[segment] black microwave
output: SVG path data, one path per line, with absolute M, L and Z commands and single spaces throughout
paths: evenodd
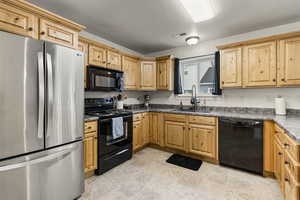
M 87 84 L 87 90 L 90 91 L 117 91 L 119 92 L 123 91 L 124 87 L 123 72 L 121 71 L 109 69 L 103 67 L 99 67 L 91 65 L 90 64 L 87 68 L 87 78 L 86 76 Z

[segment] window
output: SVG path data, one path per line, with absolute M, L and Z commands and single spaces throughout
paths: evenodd
M 195 85 L 197 90 L 197 96 L 211 96 L 215 84 L 214 77 L 215 66 L 214 63 L 214 55 L 210 55 L 212 56 L 207 56 L 185 59 L 183 59 L 179 61 L 180 74 L 181 78 L 181 84 L 183 92 L 183 95 L 190 96 L 192 93 L 192 86 Z

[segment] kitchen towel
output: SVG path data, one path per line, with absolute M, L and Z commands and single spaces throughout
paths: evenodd
M 112 133 L 113 139 L 116 139 L 122 137 L 124 134 L 123 119 L 123 117 L 118 117 L 116 118 L 112 118 Z
M 279 96 L 280 97 L 275 98 L 275 109 L 276 115 L 286 115 L 286 104 L 285 99 Z

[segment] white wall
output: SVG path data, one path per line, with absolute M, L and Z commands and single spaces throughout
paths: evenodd
M 283 96 L 286 99 L 288 108 L 300 109 L 300 88 L 270 88 L 268 89 L 227 89 L 223 90 L 223 95 L 219 97 L 201 97 L 206 100 L 206 105 L 215 106 L 245 107 L 261 107 L 274 108 L 274 98 L 279 95 Z M 192 47 L 186 46 L 149 54 L 146 56 L 154 56 L 173 55 L 176 57 L 180 58 L 197 56 L 210 54 L 216 51 L 216 46 L 241 41 L 278 34 L 296 31 L 300 31 L 300 20 L 299 22 L 278 26 L 233 36 L 211 41 L 204 42 Z M 178 104 L 182 99 L 184 104 L 189 104 L 189 99 L 175 96 L 169 92 L 153 92 L 151 95 L 151 103 L 166 104 Z
M 80 32 L 80 35 L 99 42 L 115 48 L 119 49 L 124 52 L 134 55 L 139 56 L 143 56 L 143 55 L 137 52 L 132 50 L 125 47 L 112 42 L 98 36 L 85 31 L 81 31 L 83 32 Z M 126 92 L 123 92 L 122 94 L 126 95 L 128 97 L 126 101 L 123 103 L 128 104 L 140 104 L 144 102 L 143 92 L 139 92 L 130 91 Z M 85 92 L 85 98 L 96 98 L 111 97 L 116 96 L 120 93 L 116 92 Z

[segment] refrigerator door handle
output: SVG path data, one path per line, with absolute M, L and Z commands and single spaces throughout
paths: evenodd
M 47 79 L 48 95 L 47 112 L 47 130 L 46 137 L 50 136 L 49 135 L 50 129 L 51 124 L 52 124 L 51 120 L 53 119 L 53 73 L 52 58 L 50 54 L 48 53 L 46 54 L 47 66 Z
M 38 89 L 39 96 L 38 115 L 38 137 L 39 139 L 43 139 L 44 127 L 44 119 L 45 101 L 45 89 L 44 70 L 44 65 L 43 56 L 43 52 L 38 52 L 38 73 L 39 91 Z
M 66 155 L 71 153 L 76 147 L 77 146 L 73 147 L 60 151 L 57 153 L 52 154 L 39 158 L 28 161 L 18 163 L 4 166 L 0 167 L 0 172 L 2 172 L 16 169 L 25 167 L 30 166 L 37 164 L 54 160 L 62 157 Z

